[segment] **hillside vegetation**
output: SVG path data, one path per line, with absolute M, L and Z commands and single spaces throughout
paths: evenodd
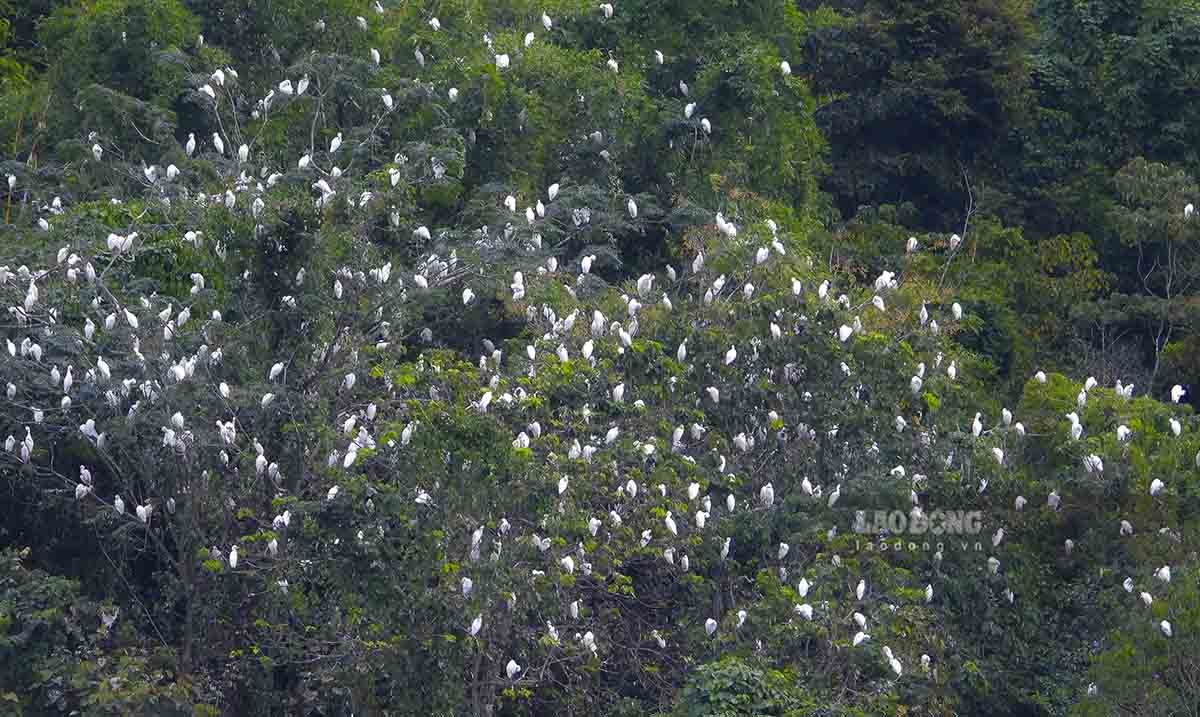
M 530 715 L 728 717 L 1200 715 L 1200 422 L 1191 405 L 1200 380 L 1200 3 L 1195 0 L 711 0 L 491 0 L 0 0 L 0 620 L 0 713 L 19 715 Z

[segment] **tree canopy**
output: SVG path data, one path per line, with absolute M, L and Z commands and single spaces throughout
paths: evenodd
M 54 0 L 0 3 L 0 336 L 0 705 L 15 715 L 1009 715 L 1200 715 L 1200 422 L 1192 408 L 1197 260 L 1195 9 L 1189 3 L 925 2 L 399 2 L 352 0 Z

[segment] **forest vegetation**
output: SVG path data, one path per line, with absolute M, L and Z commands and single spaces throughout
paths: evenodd
M 1200 215 L 1200 0 L 0 0 L 0 715 L 59 715 L 892 716 L 1200 716 Z

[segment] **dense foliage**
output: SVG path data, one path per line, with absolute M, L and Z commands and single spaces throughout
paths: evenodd
M 1200 7 L 1193 2 L 775 2 L 367 2 L 363 0 L 0 0 L 0 307 L 0 516 L 0 706 L 18 715 L 1200 715 L 1200 428 L 1187 387 L 1200 384 L 1197 115 L 1200 111 Z

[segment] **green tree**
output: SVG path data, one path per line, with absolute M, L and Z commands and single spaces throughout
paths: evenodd
M 831 142 L 831 170 L 826 183 L 844 215 L 852 215 L 859 205 L 910 202 L 920 208 L 922 226 L 941 229 L 961 223 L 969 205 L 968 193 L 993 177 L 998 148 L 1020 118 L 1029 97 L 1029 48 L 1032 33 L 1028 4 L 1022 0 L 990 0 L 986 2 L 930 2 L 919 0 L 900 3 L 857 3 L 841 5 L 848 22 L 817 30 L 806 42 L 805 71 L 812 79 L 814 92 L 820 99 L 816 118 Z

